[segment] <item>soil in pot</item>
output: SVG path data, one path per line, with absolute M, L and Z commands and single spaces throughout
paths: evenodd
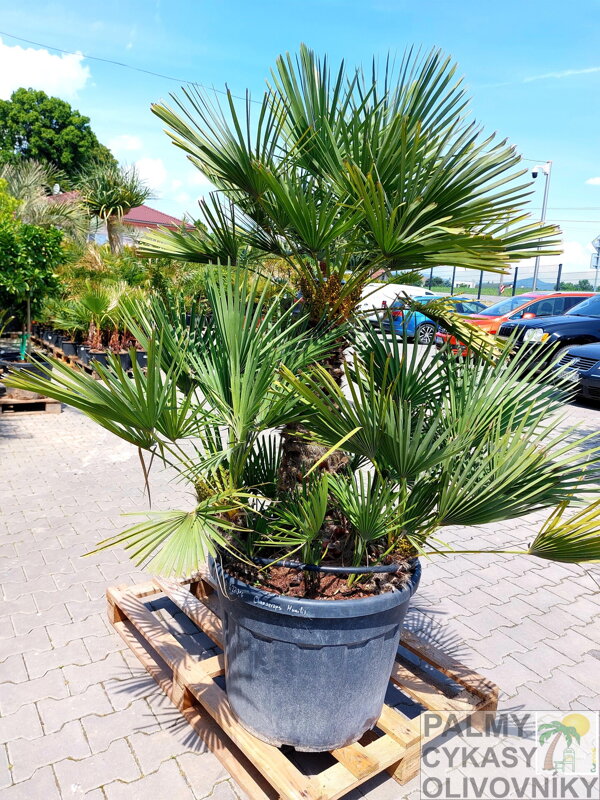
M 226 571 L 233 577 L 267 591 L 290 597 L 329 600 L 369 597 L 389 591 L 402 589 L 409 581 L 413 570 L 412 559 L 414 555 L 411 551 L 406 559 L 387 558 L 384 563 L 394 567 L 398 571 L 390 572 L 376 573 L 355 581 L 352 585 L 348 585 L 347 574 L 339 575 L 316 571 L 308 574 L 299 569 L 282 566 L 271 566 L 260 569 L 234 559 L 225 552 L 222 557 L 222 563 Z M 339 559 L 330 562 L 325 561 L 324 566 L 339 566 Z
M 326 751 L 345 746 L 357 740 L 375 724 L 381 712 L 399 642 L 401 626 L 411 597 L 418 585 L 421 569 L 416 561 L 411 576 L 403 588 L 360 597 L 340 599 L 312 599 L 281 595 L 265 588 L 254 586 L 231 575 L 218 563 L 212 562 L 211 571 L 219 593 L 223 621 L 227 692 L 232 709 L 241 724 L 259 738 L 277 746 L 285 744 L 305 751 Z

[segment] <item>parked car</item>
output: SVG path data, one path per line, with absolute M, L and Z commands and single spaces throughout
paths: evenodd
M 557 367 L 561 368 L 561 377 L 572 380 L 577 386 L 578 393 L 586 398 L 596 400 L 600 399 L 600 343 L 569 346 L 557 363 Z
M 378 324 L 387 309 L 391 307 L 396 299 L 405 295 L 412 297 L 435 297 L 435 293 L 419 286 L 399 284 L 389 284 L 369 283 L 363 288 L 361 301 L 357 307 L 358 313 L 364 316 L 373 324 Z
M 540 368 L 562 358 L 572 346 L 600 342 L 600 295 L 593 295 L 575 306 L 565 314 L 544 319 L 527 319 L 507 322 L 500 327 L 499 336 L 505 338 L 514 336 L 514 349 L 519 350 L 525 347 L 532 355 L 533 360 Z
M 439 326 L 422 312 L 412 310 L 403 299 L 396 299 L 392 304 L 383 321 L 383 328 L 387 330 L 394 329 L 397 334 L 412 338 L 419 344 L 430 345 L 433 341 Z M 471 314 L 485 307 L 481 302 L 470 298 L 445 295 L 445 297 L 451 297 L 455 300 L 454 309 L 458 314 Z M 422 303 L 426 303 L 432 300 L 432 296 L 416 296 L 415 300 Z
M 501 326 L 510 320 L 531 319 L 542 317 L 562 315 L 588 297 L 593 296 L 592 292 L 530 292 L 502 300 L 467 318 L 470 323 L 490 334 L 497 334 Z M 444 331 L 439 331 L 436 337 L 436 345 L 440 348 L 448 343 L 458 351 L 459 345 L 455 337 L 452 337 Z M 466 350 L 463 345 L 462 355 L 466 355 Z

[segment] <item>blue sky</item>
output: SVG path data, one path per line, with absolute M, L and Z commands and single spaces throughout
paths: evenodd
M 576 0 L 566 3 L 555 0 L 507 0 L 503 2 L 428 0 L 255 0 L 197 0 L 134 0 L 93 4 L 29 0 L 25 6 L 0 0 L 0 30 L 61 49 L 124 62 L 133 66 L 218 87 L 227 83 L 235 93 L 248 88 L 259 93 L 278 53 L 296 49 L 301 41 L 336 60 L 344 57 L 349 65 L 369 62 L 373 55 L 382 58 L 390 51 L 400 56 L 407 46 L 440 47 L 456 59 L 473 99 L 472 112 L 488 131 L 510 139 L 525 157 L 537 161 L 553 160 L 549 219 L 560 224 L 564 232 L 566 269 L 585 269 L 589 262 L 589 241 L 600 232 L 600 1 Z M 96 134 L 125 162 L 137 163 L 157 194 L 150 204 L 173 214 L 194 213 L 196 198 L 208 189 L 205 181 L 169 142 L 148 106 L 180 88 L 178 83 L 83 58 L 64 56 L 0 35 L 0 97 L 21 85 L 33 86 L 63 97 L 90 117 Z M 541 207 L 542 182 L 539 178 L 531 211 Z

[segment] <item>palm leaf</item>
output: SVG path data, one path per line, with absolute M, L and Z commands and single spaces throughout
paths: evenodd
M 208 555 L 216 555 L 216 547 L 230 549 L 225 532 L 232 531 L 237 527 L 225 516 L 242 508 L 241 497 L 235 493 L 228 492 L 215 494 L 202 502 L 192 511 L 170 511 L 149 513 L 147 520 L 101 542 L 90 554 L 115 546 L 123 546 L 135 564 L 142 565 L 148 570 L 164 575 L 187 576 L 196 572 L 206 561 Z
M 581 510 L 569 516 L 565 515 L 569 507 L 569 500 L 564 500 L 547 520 L 529 548 L 528 553 L 539 558 L 573 563 L 600 561 L 600 500 L 596 500 Z

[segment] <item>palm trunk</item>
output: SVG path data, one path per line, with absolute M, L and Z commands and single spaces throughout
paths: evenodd
M 554 738 L 547 752 L 545 757 L 543 766 L 543 770 L 554 770 L 554 753 L 562 735 L 561 733 L 557 733 Z
M 122 252 L 122 243 L 120 229 L 120 219 L 115 215 L 107 217 L 106 221 L 108 240 L 111 253 L 118 254 Z
M 303 426 L 296 424 L 289 424 L 282 430 L 282 455 L 279 476 L 279 488 L 285 491 L 293 490 L 298 484 L 302 483 L 309 469 L 327 452 L 327 448 L 307 440 L 307 431 Z M 345 342 L 340 342 L 335 348 L 330 357 L 324 362 L 323 366 L 338 384 L 342 382 Z M 339 472 L 348 462 L 348 458 L 340 451 L 336 451 L 321 463 L 319 469 L 332 473 Z

